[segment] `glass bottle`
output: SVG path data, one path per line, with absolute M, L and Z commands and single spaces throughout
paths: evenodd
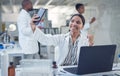
M 14 67 L 13 62 L 10 62 L 10 66 L 8 68 L 8 76 L 15 76 L 15 65 Z
M 52 69 L 53 67 L 53 76 L 56 76 L 57 74 L 58 68 L 56 64 L 56 61 L 52 61 L 54 62 L 51 64 L 53 64 Z

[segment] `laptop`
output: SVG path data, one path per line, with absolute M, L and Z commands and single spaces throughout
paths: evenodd
M 112 69 L 114 58 L 116 47 L 116 45 L 98 45 L 96 46 L 84 46 L 80 48 L 80 51 L 78 65 L 76 67 L 64 68 L 63 68 L 64 70 L 73 74 L 81 75 L 84 74 L 96 73 L 103 72 L 111 71 Z

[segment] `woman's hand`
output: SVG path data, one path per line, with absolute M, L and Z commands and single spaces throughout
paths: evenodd
M 30 24 L 33 32 L 35 31 L 36 27 L 35 23 L 34 22 L 39 20 L 37 20 L 38 16 L 36 15 L 34 15 L 31 20 Z
M 94 36 L 90 34 L 87 35 L 89 36 L 87 36 L 89 40 L 89 46 L 93 46 L 94 42 Z

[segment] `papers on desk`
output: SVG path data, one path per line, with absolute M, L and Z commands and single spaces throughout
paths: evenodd
M 115 71 L 120 71 L 120 63 L 114 63 L 113 68 L 112 70 Z
M 21 73 L 21 75 L 19 76 L 52 76 L 52 67 L 51 69 L 52 65 L 52 61 L 48 59 L 24 59 L 20 61 Z

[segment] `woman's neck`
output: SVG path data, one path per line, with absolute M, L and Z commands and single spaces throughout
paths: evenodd
M 80 35 L 80 32 L 76 32 L 78 33 L 71 33 L 72 42 L 74 43 Z

